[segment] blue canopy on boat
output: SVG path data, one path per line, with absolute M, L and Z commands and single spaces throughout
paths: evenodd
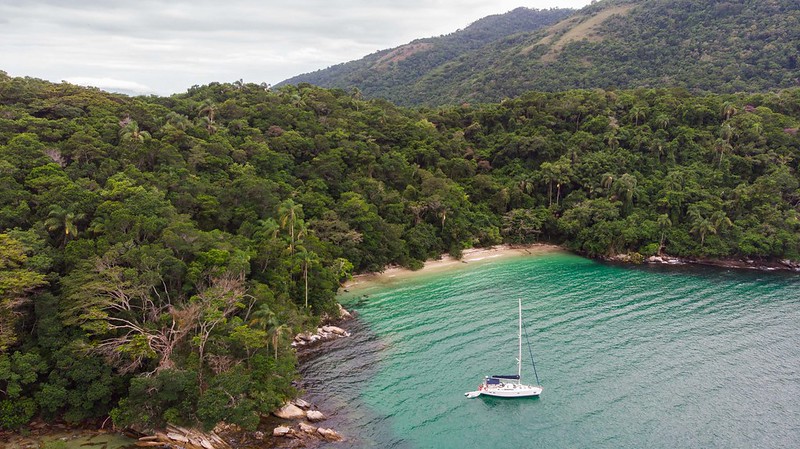
M 493 375 L 492 378 L 499 379 L 512 379 L 519 380 L 521 376 L 517 375 Z

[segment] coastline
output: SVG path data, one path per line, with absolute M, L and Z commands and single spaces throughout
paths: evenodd
M 437 259 L 428 260 L 418 271 L 396 266 L 388 266 L 384 271 L 358 274 L 342 285 L 341 292 L 355 291 L 372 286 L 383 286 L 424 275 L 435 274 L 463 268 L 466 264 L 486 262 L 512 257 L 534 256 L 555 253 L 570 253 L 567 249 L 558 245 L 537 243 L 524 245 L 501 245 L 485 248 L 465 249 L 460 260 L 446 254 Z M 639 261 L 634 260 L 629 253 L 613 256 L 601 256 L 593 259 L 609 263 L 622 265 L 685 266 L 711 266 L 725 269 L 800 272 L 800 263 L 787 260 L 715 259 L 697 259 L 664 255 L 646 257 Z M 36 422 L 32 434 L 20 435 L 13 432 L 0 432 L 0 447 L 7 443 L 10 448 L 24 449 L 44 441 L 59 440 L 78 445 L 108 437 L 123 436 L 123 432 L 79 426 L 74 427 Z M 306 437 L 287 438 L 273 435 L 271 431 L 273 426 L 297 427 L 301 419 L 287 420 L 270 415 L 264 418 L 263 426 L 256 432 L 235 431 L 222 433 L 226 440 L 235 442 L 241 447 L 299 447 L 312 447 L 325 443 L 325 439 Z M 294 347 L 298 355 L 298 372 L 301 368 L 305 358 L 322 356 L 330 349 L 329 344 L 338 338 L 324 338 L 307 346 Z M 353 331 L 352 326 L 347 326 L 350 316 L 326 322 L 326 327 L 342 326 Z M 316 403 L 329 413 L 324 401 Z M 352 442 L 353 436 L 343 435 L 346 446 L 348 438 Z M 351 335 L 337 334 L 347 340 Z M 317 410 L 317 405 L 311 404 L 312 409 Z M 119 446 L 109 445 L 109 449 Z M 304 435 L 298 431 L 297 435 Z
M 779 260 L 775 259 L 761 260 L 734 258 L 700 258 L 682 257 L 666 255 L 654 255 L 637 261 L 629 254 L 621 254 L 613 256 L 603 256 L 596 259 L 612 263 L 619 263 L 625 265 L 670 265 L 674 266 L 689 265 L 696 265 L 730 269 L 764 271 L 770 272 L 777 271 L 800 272 L 800 262 L 796 262 L 786 259 Z
M 464 250 L 460 259 L 455 258 L 447 254 L 438 259 L 431 259 L 425 262 L 423 267 L 417 270 L 396 266 L 390 266 L 381 272 L 363 273 L 355 275 L 351 279 L 344 283 L 342 287 L 345 292 L 352 288 L 356 288 L 377 283 L 382 284 L 408 279 L 413 277 L 446 271 L 459 268 L 464 264 L 495 260 L 511 257 L 546 254 L 556 252 L 566 252 L 567 250 L 557 245 L 537 243 L 522 245 L 510 245 L 506 244 L 485 248 L 472 248 Z
M 545 243 L 536 243 L 532 244 L 516 245 L 505 244 L 483 248 L 472 248 L 464 250 L 460 260 L 444 253 L 439 259 L 430 259 L 417 271 L 395 265 L 387 266 L 382 272 L 370 272 L 357 274 L 343 284 L 337 295 L 350 296 L 355 293 L 374 287 L 386 287 L 404 280 L 459 269 L 465 264 L 486 262 L 503 258 L 545 254 L 559 252 L 568 253 L 598 261 L 624 265 L 679 266 L 704 266 L 738 270 L 774 272 L 779 271 L 800 273 L 800 263 L 786 259 L 755 260 L 747 258 L 703 258 L 672 256 L 667 254 L 645 257 L 635 252 L 592 257 L 571 251 L 563 246 Z

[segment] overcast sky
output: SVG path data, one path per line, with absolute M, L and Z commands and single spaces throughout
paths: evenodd
M 0 0 L 0 69 L 13 76 L 26 76 L 93 86 L 132 94 L 149 93 L 164 95 L 183 92 L 192 85 L 243 80 L 247 82 L 275 84 L 290 77 L 363 57 L 376 51 L 397 46 L 415 39 L 452 33 L 487 15 L 504 13 L 520 6 L 543 9 L 554 7 L 579 8 L 589 4 L 590 0 L 181 0 Z

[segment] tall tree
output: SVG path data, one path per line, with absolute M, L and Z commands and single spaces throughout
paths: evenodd
M 28 302 L 32 293 L 36 290 L 48 284 L 44 275 L 33 270 L 27 266 L 28 259 L 27 250 L 21 242 L 4 233 L 0 237 L 0 354 L 4 353 L 19 340 L 17 325 L 22 315 L 21 307 Z

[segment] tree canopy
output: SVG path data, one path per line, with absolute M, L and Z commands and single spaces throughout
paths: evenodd
M 66 84 L 0 75 L 0 421 L 0 428 L 17 428 L 36 416 L 74 421 L 111 416 L 118 425 L 212 424 L 222 420 L 253 428 L 264 414 L 294 395 L 295 359 L 288 336 L 318 323 L 322 314 L 336 314 L 335 293 L 353 271 L 379 271 L 391 263 L 414 268 L 445 252 L 458 256 L 465 248 L 503 243 L 553 242 L 591 256 L 630 252 L 700 257 L 800 258 L 800 184 L 797 171 L 800 154 L 800 89 L 766 94 L 693 95 L 683 89 L 589 90 L 527 94 L 500 103 L 405 110 L 382 100 L 365 100 L 357 93 L 302 84 L 275 89 L 251 83 L 211 83 L 171 97 L 128 97 Z

